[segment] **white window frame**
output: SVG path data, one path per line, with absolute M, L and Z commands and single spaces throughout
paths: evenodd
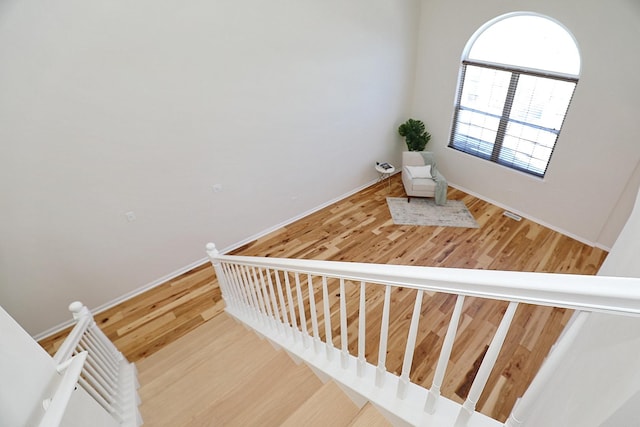
M 504 15 L 489 22 L 479 29 L 467 44 L 462 59 L 449 147 L 541 178 L 545 176 L 575 89 L 580 76 L 572 74 L 513 65 L 491 62 L 475 58 L 470 60 L 469 53 L 474 43 L 483 32 L 497 22 L 510 17 L 527 14 L 551 20 L 559 25 L 573 38 L 570 32 L 555 20 L 541 15 L 526 13 Z M 529 94 L 524 89 L 518 92 L 518 84 L 523 75 L 527 79 L 547 85 L 559 84 L 563 99 L 556 105 L 546 109 L 555 114 L 554 127 L 549 127 L 534 120 L 520 119 L 512 111 L 514 99 L 518 99 L 517 106 L 524 107 L 522 94 Z M 484 93 L 491 89 L 497 89 L 501 111 L 490 111 L 489 103 L 484 110 L 471 108 L 475 94 L 465 92 L 465 83 L 472 85 L 478 81 L 467 81 L 467 72 L 478 73 L 480 69 L 489 70 L 500 73 L 503 78 L 509 75 L 508 86 L 505 91 L 504 85 L 499 88 L 489 81 L 484 86 Z M 527 109 L 524 114 L 526 118 L 542 111 L 539 107 L 536 111 Z M 517 128 L 530 136 L 515 136 L 513 130 Z M 491 103 L 495 104 L 495 92 L 491 92 Z M 464 92 L 470 99 L 463 99 Z M 533 99 L 535 89 L 530 92 Z M 489 123 L 485 127 L 482 122 Z M 532 137 L 536 132 L 538 136 Z

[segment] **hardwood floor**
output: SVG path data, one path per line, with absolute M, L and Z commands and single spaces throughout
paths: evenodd
M 448 267 L 581 274 L 595 274 L 606 257 L 606 252 L 583 244 L 525 219 L 519 222 L 502 215 L 502 209 L 452 188 L 449 189 L 449 199 L 463 200 L 480 225 L 477 229 L 393 225 L 385 200 L 387 196 L 404 197 L 400 175 L 391 178 L 391 188 L 381 182 L 337 203 L 233 251 L 233 254 Z M 96 321 L 132 362 L 146 357 L 210 319 L 224 309 L 212 267 L 205 265 L 96 316 Z M 567 310 L 520 305 L 504 347 L 477 408 L 482 412 L 504 422 L 517 398 L 521 395 L 572 313 Z M 506 303 L 476 298 L 467 298 L 462 319 L 443 390 L 445 396 L 461 402 L 464 398 L 475 373 L 472 367 L 480 361 L 506 307 Z M 425 294 L 417 348 L 411 375 L 413 381 L 429 385 L 447 322 L 455 301 L 451 295 Z M 394 292 L 391 331 L 400 331 L 413 305 L 415 291 L 405 289 Z M 387 361 L 389 370 L 399 372 L 405 337 L 404 332 L 391 335 Z M 42 341 L 43 347 L 52 353 L 64 335 L 65 331 Z M 366 360 L 377 363 L 376 338 L 372 335 Z M 367 321 L 376 324 L 376 315 L 373 310 Z M 368 299 L 380 301 L 375 289 Z M 346 293 L 356 292 L 353 285 Z M 339 340 L 339 333 L 333 333 L 334 339 Z M 375 310 L 375 303 L 368 309 Z
M 331 381 L 324 384 L 306 365 L 295 363 L 285 352 L 276 350 L 270 344 L 223 313 L 207 322 L 193 332 L 182 337 L 150 356 L 140 360 L 137 364 L 141 386 L 139 392 L 142 402 L 140 409 L 145 425 L 157 427 L 249 426 L 349 426 L 390 427 L 380 413 L 369 404 L 360 409 Z
M 153 289 L 103 312 L 94 315 L 95 321 L 126 357 L 130 361 L 135 362 L 155 352 L 206 322 L 225 309 L 213 268 L 208 263 L 190 271 Z M 71 329 L 66 329 L 40 341 L 41 346 L 51 354 L 55 353 Z

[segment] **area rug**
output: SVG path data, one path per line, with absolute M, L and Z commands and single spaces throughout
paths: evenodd
M 407 198 L 399 198 L 387 197 L 387 203 L 395 224 L 402 225 L 440 226 L 449 227 L 479 228 L 478 224 L 465 205 L 464 202 L 455 200 L 447 200 L 446 204 L 442 206 L 435 205 L 435 200 L 431 198 L 412 198 L 411 202 L 407 202 Z

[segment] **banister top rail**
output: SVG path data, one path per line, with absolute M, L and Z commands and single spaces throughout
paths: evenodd
M 640 316 L 640 278 L 615 277 L 486 270 L 396 265 L 314 260 L 254 257 L 221 255 L 210 242 L 207 246 L 207 252 L 213 262 L 230 262 L 236 264 L 291 271 L 329 277 L 339 277 L 349 280 L 392 285 L 417 289 L 549 306 L 622 315 Z
M 58 366 L 58 372 L 65 372 L 54 395 L 51 399 L 44 402 L 46 411 L 38 426 L 41 427 L 53 427 L 61 424 L 67 406 L 71 398 L 73 392 L 76 386 L 88 354 L 87 352 L 81 352 L 63 364 Z
M 72 357 L 78 343 L 91 322 L 92 318 L 80 318 L 68 336 L 54 355 L 54 361 L 57 363 L 61 363 L 71 358 Z
M 74 314 L 74 318 L 77 322 L 54 356 L 54 361 L 59 364 L 71 358 L 75 350 L 83 335 L 94 319 L 88 309 L 78 302 L 74 302 L 70 304 L 69 308 Z

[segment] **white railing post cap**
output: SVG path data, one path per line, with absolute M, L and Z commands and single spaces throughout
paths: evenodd
M 219 254 L 219 253 L 214 243 L 209 242 L 209 243 L 206 244 L 206 249 L 210 256 L 214 256 Z
M 80 313 L 84 307 L 84 305 L 82 302 L 78 301 L 75 301 L 71 303 L 68 308 L 72 313 Z
M 69 305 L 69 309 L 72 313 L 75 320 L 79 320 L 81 317 L 86 316 L 91 316 L 91 314 L 89 310 L 84 304 L 79 301 L 74 301 Z

